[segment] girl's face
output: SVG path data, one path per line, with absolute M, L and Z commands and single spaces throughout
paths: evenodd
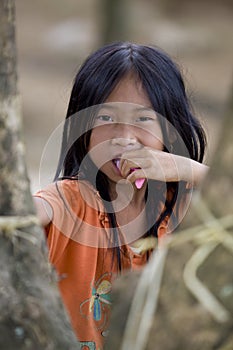
M 105 102 L 100 108 L 95 118 L 89 145 L 89 154 L 92 160 L 99 169 L 108 177 L 110 181 L 117 182 L 123 178 L 117 166 L 117 162 L 125 152 L 132 150 L 139 150 L 144 147 L 148 147 L 158 150 L 163 150 L 163 140 L 162 133 L 158 118 L 152 107 L 151 103 L 140 82 L 131 74 L 122 79 L 109 96 Z

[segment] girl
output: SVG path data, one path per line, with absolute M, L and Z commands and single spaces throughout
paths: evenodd
M 50 260 L 57 270 L 61 294 L 70 316 L 71 322 L 82 347 L 86 349 L 101 349 L 107 332 L 111 301 L 110 296 L 113 279 L 124 270 L 140 268 L 148 261 L 151 251 L 144 252 L 140 247 L 141 238 L 152 236 L 160 239 L 175 228 L 183 216 L 190 198 L 190 189 L 200 183 L 208 168 L 202 164 L 205 148 L 205 134 L 198 120 L 193 116 L 179 69 L 166 53 L 158 48 L 121 42 L 107 45 L 88 57 L 80 69 L 75 79 L 71 95 L 64 127 L 61 154 L 54 183 L 35 195 L 35 202 L 39 217 L 46 230 Z

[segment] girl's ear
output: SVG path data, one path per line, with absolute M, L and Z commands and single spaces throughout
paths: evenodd
M 177 140 L 178 136 L 178 132 L 172 124 L 171 124 L 167 119 L 163 121 L 163 125 L 164 125 L 166 131 L 165 132 L 167 136 L 167 140 L 169 143 L 170 144 L 174 144 Z
M 168 136 L 169 148 L 169 152 L 172 153 L 173 153 L 174 144 L 177 140 L 177 134 L 175 130 L 170 128 L 171 129 L 167 130 Z
M 168 135 L 168 139 L 170 144 L 173 145 L 173 142 L 174 144 L 177 139 L 177 136 L 175 131 L 173 130 L 174 131 L 169 130 Z
M 177 139 L 176 133 L 174 132 L 168 134 L 168 139 L 165 145 L 164 144 L 165 150 L 166 148 L 169 153 L 173 153 L 174 149 L 174 145 Z

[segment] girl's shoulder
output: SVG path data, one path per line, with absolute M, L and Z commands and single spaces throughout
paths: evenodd
M 99 210 L 103 208 L 103 203 L 101 198 L 98 192 L 90 182 L 83 180 L 76 179 L 70 178 L 72 179 L 61 179 L 49 184 L 45 187 L 37 192 L 35 196 L 43 198 L 49 202 L 64 202 L 72 204 L 78 204 L 80 208 L 80 206 L 84 207 L 88 206 Z
M 61 191 L 65 193 L 79 193 L 83 191 L 89 192 L 97 196 L 99 196 L 98 192 L 91 183 L 86 180 L 82 180 L 74 178 L 69 178 L 71 179 L 64 178 L 66 179 L 58 179 L 58 180 L 51 183 L 50 183 L 43 188 L 37 191 L 36 193 L 44 192 L 48 192 L 56 194 L 60 192 Z

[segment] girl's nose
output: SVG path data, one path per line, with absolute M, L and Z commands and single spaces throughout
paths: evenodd
M 126 147 L 131 146 L 131 147 L 137 144 L 138 144 L 137 138 L 133 129 L 130 125 L 126 125 L 122 124 L 120 125 L 116 126 L 114 138 L 112 138 L 112 144 L 117 146 Z
M 112 144 L 118 146 L 125 147 L 129 146 L 133 146 L 137 144 L 137 140 L 134 138 L 130 138 L 118 137 L 113 139 L 112 140 Z

